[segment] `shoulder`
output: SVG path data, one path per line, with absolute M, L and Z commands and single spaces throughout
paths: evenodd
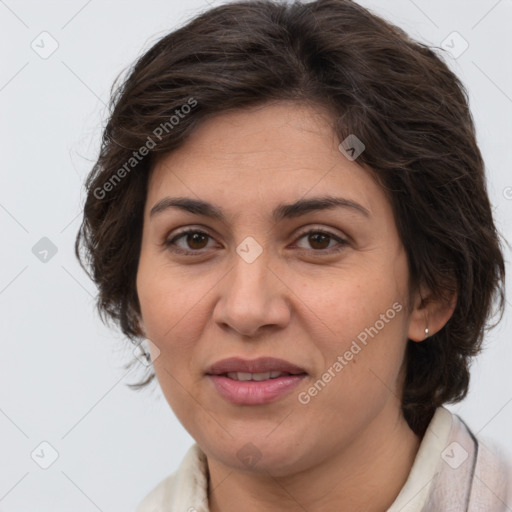
M 469 427 L 461 417 L 455 414 L 451 414 L 454 420 L 453 427 L 453 437 L 460 439 L 471 440 L 475 450 L 474 473 L 476 475 L 478 470 L 484 474 L 496 474 L 501 471 L 502 476 L 507 476 L 512 479 L 512 454 L 508 451 L 497 441 L 478 432 L 475 433 L 473 429 Z
M 473 485 L 471 491 L 471 503 L 478 504 L 482 502 L 486 502 L 493 503 L 494 507 L 492 510 L 508 510 L 512 509 L 512 459 L 509 453 L 504 450 L 502 446 L 491 439 L 477 435 L 478 454 L 473 474 L 474 474 Z
M 459 504 L 466 503 L 467 510 L 471 512 L 483 510 L 497 512 L 508 510 L 512 505 L 512 458 L 499 444 L 489 438 L 474 432 L 458 415 L 451 413 L 452 419 L 452 424 L 446 446 L 441 455 L 442 462 L 438 476 L 437 490 L 440 494 L 449 493 L 452 500 L 458 495 L 457 500 Z M 450 501 L 445 495 L 444 500 Z

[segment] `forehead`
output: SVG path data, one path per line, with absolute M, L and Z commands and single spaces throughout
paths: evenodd
M 160 159 L 152 171 L 148 189 L 148 208 L 168 194 L 199 198 L 225 206 L 227 210 L 269 206 L 276 203 L 291 202 L 306 196 L 340 195 L 358 202 L 371 212 L 381 201 L 386 201 L 383 192 L 367 171 L 355 162 L 348 159 L 338 149 L 339 141 L 332 127 L 333 121 L 325 110 L 291 102 L 281 102 L 257 107 L 219 114 L 203 122 L 180 148 Z

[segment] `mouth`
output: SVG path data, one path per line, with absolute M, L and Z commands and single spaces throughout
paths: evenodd
M 238 358 L 225 359 L 214 364 L 207 370 L 206 375 L 212 383 L 219 395 L 229 402 L 240 405 L 260 405 L 275 401 L 285 396 L 303 380 L 309 374 L 302 368 L 285 360 L 267 357 L 254 360 L 245 360 Z
M 263 381 L 272 379 L 276 379 L 284 376 L 297 375 L 301 375 L 304 373 L 296 374 L 292 374 L 287 372 L 279 371 L 271 371 L 267 372 L 260 372 L 256 373 L 242 372 L 231 372 L 220 375 L 236 381 Z
M 247 360 L 235 357 L 219 361 L 210 366 L 206 371 L 206 375 L 224 375 L 235 380 L 255 380 L 259 381 L 269 379 L 278 378 L 282 375 L 295 375 L 307 373 L 305 369 L 286 360 L 270 357 L 262 357 L 252 360 Z

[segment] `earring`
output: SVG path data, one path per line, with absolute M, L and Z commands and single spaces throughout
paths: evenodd
M 426 328 L 425 329 L 425 339 L 429 337 L 429 331 L 428 327 Z

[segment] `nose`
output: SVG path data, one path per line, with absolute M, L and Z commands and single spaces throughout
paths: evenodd
M 234 264 L 232 269 L 225 277 L 220 287 L 220 297 L 216 304 L 213 315 L 214 320 L 223 330 L 233 330 L 245 337 L 256 337 L 262 331 L 283 329 L 289 322 L 291 315 L 290 311 L 289 290 L 280 278 L 278 272 L 270 268 L 267 257 L 263 253 L 253 262 L 249 263 L 235 253 Z

